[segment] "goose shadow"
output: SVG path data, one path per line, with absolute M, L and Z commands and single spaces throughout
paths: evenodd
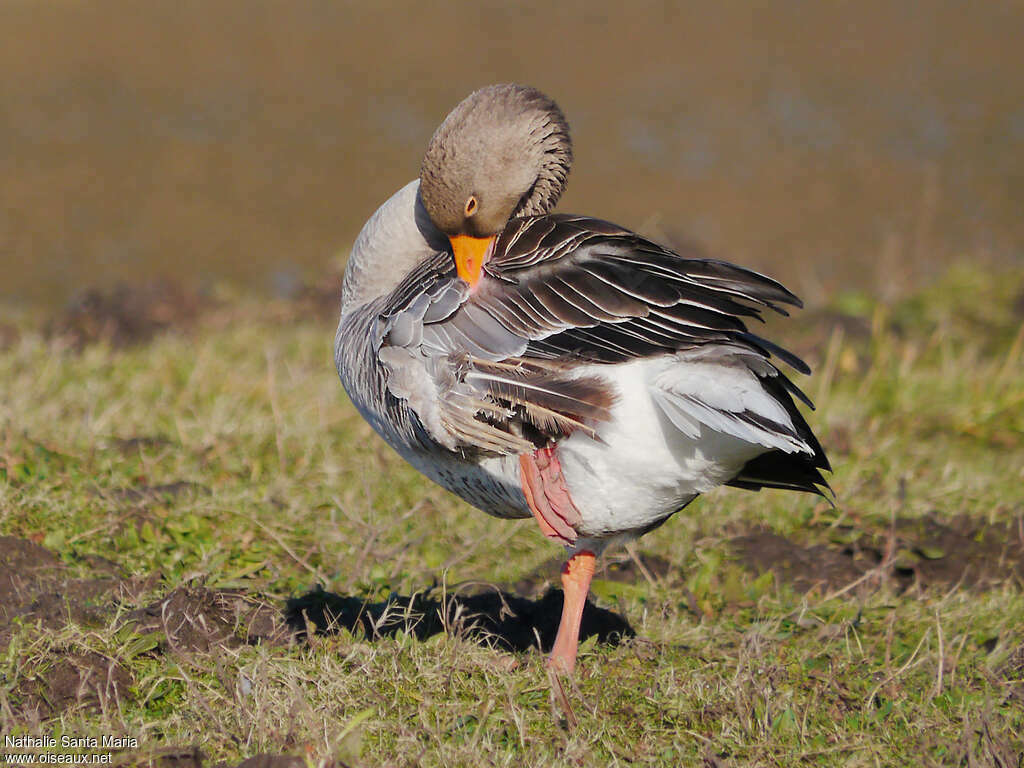
M 332 593 L 318 586 L 308 593 L 288 600 L 284 612 L 285 621 L 297 636 L 304 637 L 311 631 L 321 635 L 335 634 L 344 629 L 372 641 L 405 632 L 422 641 L 443 632 L 508 651 L 522 652 L 539 647 L 544 653 L 549 652 L 555 640 L 562 609 L 563 595 L 560 589 L 550 588 L 538 599 L 523 597 L 495 588 L 467 595 L 455 593 L 439 595 L 436 588 L 406 596 L 394 594 L 384 601 L 370 602 L 363 598 Z M 599 643 L 613 646 L 636 634 L 628 622 L 618 614 L 599 607 L 588 601 L 584 609 L 579 641 L 596 636 Z

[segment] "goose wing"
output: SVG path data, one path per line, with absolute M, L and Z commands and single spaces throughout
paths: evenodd
M 743 318 L 759 318 L 763 307 L 785 314 L 784 305 L 803 306 L 798 298 L 773 279 L 726 262 L 700 258 L 686 258 L 636 234 L 602 220 L 570 215 L 552 215 L 516 220 L 501 234 L 484 268 L 490 280 L 483 279 L 470 301 L 515 335 L 529 340 L 528 354 L 533 357 L 573 359 L 605 363 L 618 362 L 715 342 L 742 344 L 767 357 L 775 355 L 801 372 L 809 372 L 804 362 L 747 331 Z

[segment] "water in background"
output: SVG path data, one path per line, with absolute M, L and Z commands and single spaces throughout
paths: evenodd
M 717 255 L 770 272 L 813 301 L 849 284 L 895 292 L 959 259 L 1021 260 L 1024 247 L 1024 6 L 1020 2 L 816 3 L 784 0 L 753 9 L 745 2 L 666 3 L 547 3 L 363 3 L 320 0 L 123 1 L 7 0 L 0 12 L 0 302 L 59 306 L 84 287 L 166 275 L 189 284 L 287 294 L 304 280 L 337 268 L 363 221 L 388 195 L 417 174 L 423 146 L 448 109 L 476 86 L 518 80 L 554 95 L 568 115 L 576 143 L 576 164 L 561 209 L 597 215 L 667 240 L 697 240 Z

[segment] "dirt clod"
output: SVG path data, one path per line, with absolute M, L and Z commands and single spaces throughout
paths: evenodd
M 184 586 L 176 589 L 166 596 L 128 615 L 126 623 L 134 622 L 133 630 L 140 635 L 158 631 L 164 636 L 160 647 L 171 650 L 207 653 L 218 647 L 232 648 L 247 643 L 263 642 L 277 645 L 288 641 L 289 634 L 280 618 L 280 612 L 263 601 L 250 599 L 236 591 Z

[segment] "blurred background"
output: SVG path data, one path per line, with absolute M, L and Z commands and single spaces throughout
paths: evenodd
M 1024 4 L 1018 2 L 810 3 L 791 0 L 684 4 L 587 2 L 359 3 L 318 0 L 124 0 L 2 0 L 0 18 L 0 304 L 60 308 L 85 289 L 166 277 L 192 289 L 285 297 L 338 271 L 361 224 L 384 199 L 417 174 L 424 145 L 449 109 L 477 86 L 515 80 L 545 89 L 561 104 L 573 127 L 577 162 L 560 209 L 600 216 L 668 241 L 696 240 L 715 255 L 770 272 L 813 303 L 851 285 L 892 296 L 943 271 L 950 262 L 1021 262 L 1024 244 Z

